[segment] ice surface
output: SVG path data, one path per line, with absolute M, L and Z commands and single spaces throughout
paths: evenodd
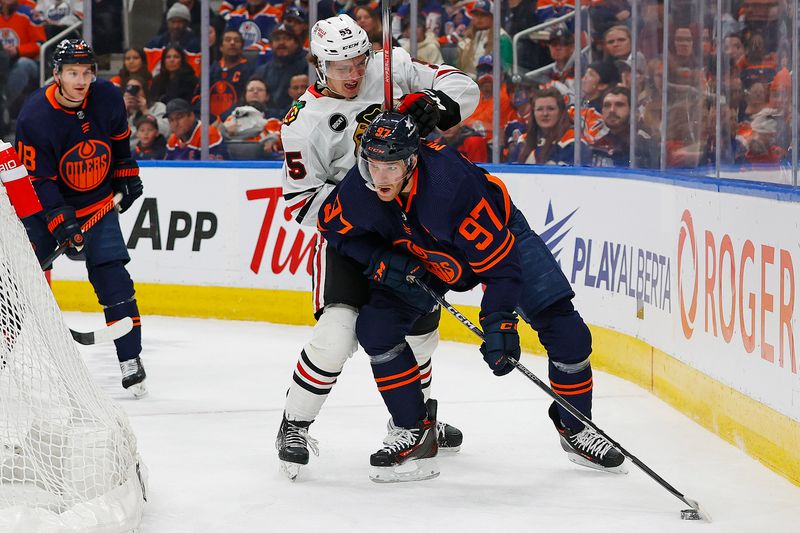
M 388 415 L 377 393 L 365 355 L 359 351 L 347 365 L 310 433 L 320 440 L 320 457 L 313 456 L 294 484 L 280 474 L 274 444 L 286 392 L 299 351 L 309 334 L 309 328 L 259 323 L 143 316 L 142 322 L 149 396 L 136 402 L 121 388 L 119 371 L 112 345 L 80 347 L 94 375 L 104 389 L 127 410 L 138 438 L 140 452 L 150 471 L 150 491 L 141 533 L 312 531 L 318 533 L 374 531 L 413 533 L 432 531 L 485 532 L 658 532 L 687 531 L 718 532 L 797 531 L 800 489 L 639 388 L 613 376 L 595 372 L 594 418 L 600 427 L 686 495 L 699 501 L 715 520 L 712 524 L 679 520 L 683 504 L 631 464 L 631 474 L 622 476 L 585 469 L 568 462 L 546 412 L 550 400 L 518 371 L 502 378 L 493 377 L 474 346 L 443 342 L 434 356 L 434 397 L 439 399 L 439 417 L 463 430 L 465 438 L 460 454 L 438 456 L 442 475 L 428 482 L 380 485 L 368 480 L 369 455 L 380 447 Z M 102 315 L 67 313 L 67 321 L 73 329 L 90 330 L 103 324 Z M 522 362 L 541 378 L 547 378 L 545 358 L 524 355 Z

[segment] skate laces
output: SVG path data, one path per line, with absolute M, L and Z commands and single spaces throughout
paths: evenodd
M 314 454 L 315 456 L 319 456 L 318 440 L 310 436 L 307 428 L 295 425 L 290 421 L 288 421 L 284 440 L 286 447 L 301 447 L 310 449 Z
M 588 453 L 596 456 L 602 459 L 614 446 L 604 438 L 589 427 L 585 427 L 582 431 L 570 437 L 570 439 L 575 446 Z
M 417 433 L 418 429 L 408 429 L 394 426 L 392 427 L 384 441 L 383 451 L 387 451 L 393 453 L 412 446 L 416 443 Z
M 139 366 L 135 358 L 127 361 L 120 362 L 120 366 L 123 378 L 131 376 L 137 373 L 139 369 Z

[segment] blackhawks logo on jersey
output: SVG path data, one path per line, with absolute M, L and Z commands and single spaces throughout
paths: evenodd
M 372 104 L 356 116 L 356 126 L 353 137 L 355 145 L 355 154 L 358 155 L 361 139 L 364 133 L 368 127 L 380 112 L 382 108 L 380 104 Z
M 288 126 L 289 125 L 296 120 L 299 114 L 300 110 L 304 108 L 306 104 L 303 100 L 297 100 L 288 111 L 283 120 L 283 124 Z

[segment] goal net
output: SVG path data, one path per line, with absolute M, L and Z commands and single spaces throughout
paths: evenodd
M 137 452 L 136 440 L 125 413 L 96 386 L 83 362 L 42 273 L 22 225 L 10 204 L 4 187 L 0 184 L 0 532 L 122 532 L 134 530 L 139 526 L 146 492 L 143 471 Z

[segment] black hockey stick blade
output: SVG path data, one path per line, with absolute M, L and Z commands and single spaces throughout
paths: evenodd
M 109 342 L 119 338 L 125 335 L 131 331 L 133 327 L 133 322 L 131 317 L 125 317 L 111 325 L 92 332 L 80 332 L 70 329 L 73 339 L 80 344 L 85 345 L 91 345 L 101 343 Z
M 590 427 L 616 447 L 621 453 L 652 479 L 678 499 L 691 507 L 681 511 L 681 518 L 685 520 L 704 520 L 711 523 L 711 516 L 703 510 L 697 501 L 685 496 L 635 456 L 610 437 L 591 420 L 556 393 L 542 381 L 532 372 L 519 362 L 512 358 L 508 358 L 509 362 L 555 401 L 558 405 L 562 407 L 584 424 Z M 407 280 L 411 285 L 415 283 L 424 290 L 459 321 L 474 333 L 479 339 L 484 339 L 483 331 L 422 281 L 410 275 Z

